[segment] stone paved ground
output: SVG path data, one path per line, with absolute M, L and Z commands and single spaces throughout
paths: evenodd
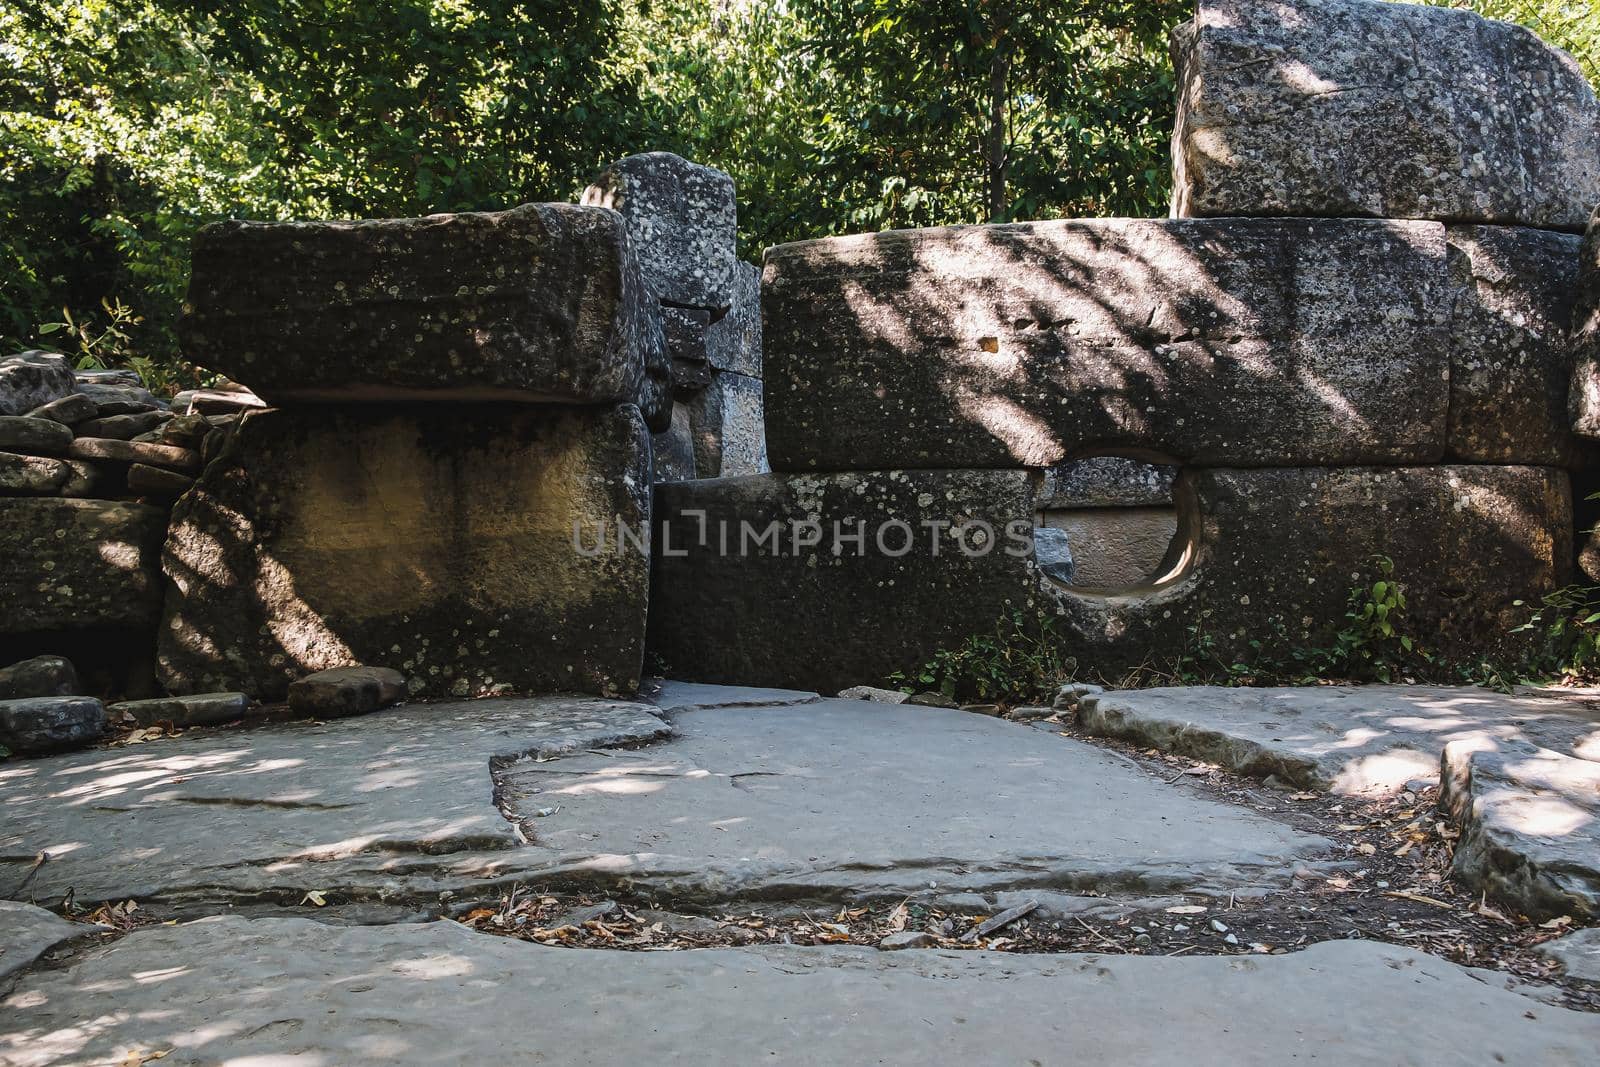
M 1481 917 L 1446 883 L 1393 900 L 1401 864 L 1384 817 L 1349 801 L 1227 786 L 1227 773 L 1076 738 L 1067 722 L 1018 723 L 960 711 L 668 683 L 646 705 L 565 697 L 414 706 L 335 723 L 196 731 L 157 742 L 0 765 L 0 895 L 112 922 L 112 934 L 12 905 L 0 920 L 0 1064 L 166 1062 L 636 1062 L 688 1057 L 715 1062 L 1080 1062 L 1280 1063 L 1290 1058 L 1365 1063 L 1590 1063 L 1600 1027 L 1582 983 L 1549 988 L 1426 954 L 1460 942 L 1551 941 L 1566 929 Z M 974 942 L 960 936 L 981 917 L 1021 904 L 1034 910 Z M 894 928 L 913 939 L 931 947 L 891 953 L 870 948 Z M 1339 820 L 1360 818 L 1383 848 L 1364 849 Z

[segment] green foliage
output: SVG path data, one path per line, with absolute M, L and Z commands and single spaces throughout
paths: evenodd
M 910 691 L 932 690 L 956 701 L 981 701 L 1001 699 L 1021 704 L 1051 701 L 1061 684 L 1073 678 L 1077 662 L 1065 653 L 1063 635 L 1057 630 L 1052 616 L 1041 613 L 1029 618 L 1018 610 L 997 620 L 991 632 L 971 636 L 955 649 L 939 651 L 923 668 L 909 677 L 899 671 L 887 680 L 890 685 Z

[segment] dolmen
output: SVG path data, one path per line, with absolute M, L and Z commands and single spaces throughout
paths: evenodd
M 1085 675 L 1166 663 L 1200 644 L 1219 659 L 1328 644 L 1344 622 L 1351 589 L 1385 556 L 1406 588 L 1408 624 L 1443 658 L 1513 653 L 1530 605 L 1572 580 L 1575 479 L 1586 494 L 1595 470 L 1594 428 L 1600 424 L 1600 386 L 1583 392 L 1580 345 L 1598 362 L 1600 267 L 1593 227 L 1580 278 L 1581 231 L 1600 195 L 1600 106 L 1572 59 L 1523 29 L 1454 10 L 1356 0 L 1203 0 L 1173 40 L 1180 88 L 1172 218 L 1071 220 L 889 232 L 787 244 L 767 251 L 761 284 L 768 474 L 658 485 L 650 645 L 669 664 L 694 664 L 698 680 L 821 689 L 879 683 L 1010 619 L 1048 627 Z M 1053 509 L 1075 466 L 1110 459 L 1172 474 L 1173 539 L 1143 580 L 1098 586 L 1075 580 Z

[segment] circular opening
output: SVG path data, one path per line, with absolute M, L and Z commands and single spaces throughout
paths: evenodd
M 1104 454 L 1072 460 L 1045 471 L 1037 506 L 1034 536 L 1036 561 L 1042 574 L 1053 583 L 1079 593 L 1110 595 L 1150 590 L 1172 582 L 1185 571 L 1190 561 L 1188 526 L 1176 499 L 1182 491 L 1178 465 Z

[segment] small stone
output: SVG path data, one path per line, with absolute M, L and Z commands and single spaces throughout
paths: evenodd
M 111 416 L 146 412 L 164 409 L 165 405 L 148 390 L 138 385 L 121 382 L 96 383 L 79 381 L 78 390 L 95 403 L 99 416 Z
M 1036 721 L 1051 718 L 1055 713 L 1055 708 L 1040 706 L 1022 706 L 1011 709 L 1007 717 L 1015 721 Z
M 560 929 L 564 927 L 578 927 L 588 922 L 600 919 L 615 912 L 618 907 L 615 902 L 608 900 L 595 904 L 574 909 L 543 925 L 547 929 Z
M 1104 692 L 1103 687 L 1089 683 L 1075 682 L 1065 683 L 1059 690 L 1053 703 L 1054 710 L 1068 710 L 1076 708 L 1080 701 L 1085 697 L 1099 694 Z
M 899 931 L 885 936 L 877 945 L 878 949 L 885 951 L 893 951 L 909 949 L 918 949 L 936 947 L 941 939 L 935 934 L 924 931 Z
M 251 392 L 240 387 L 232 390 L 216 390 L 208 389 L 183 391 L 174 396 L 172 402 L 173 410 L 182 414 L 221 415 L 266 408 L 267 404 Z
M 50 420 L 21 416 L 0 416 L 0 449 L 16 453 L 39 455 L 60 455 L 66 451 L 72 440 L 72 430 L 62 424 Z
M 77 385 L 103 385 L 143 387 L 145 383 L 137 371 L 127 368 L 113 368 L 109 369 L 84 369 L 73 372 Z
M 0 701 L 0 746 L 21 754 L 37 754 L 79 747 L 93 742 L 106 731 L 106 711 L 98 699 L 79 696 L 58 696 Z
M 1071 584 L 1075 576 L 1075 563 L 1066 531 L 1052 527 L 1036 527 L 1033 536 L 1036 562 L 1041 573 L 1047 577 L 1063 584 Z
M 136 463 L 130 467 L 127 476 L 127 484 L 129 491 L 137 495 L 174 497 L 186 492 L 195 482 L 191 476 L 167 469 Z
M 170 412 L 151 410 L 128 414 L 105 416 L 89 420 L 76 428 L 77 434 L 81 437 L 125 440 L 129 440 L 156 429 L 171 418 Z
M 161 428 L 161 443 L 199 451 L 204 440 L 213 428 L 204 415 L 196 413 L 179 415 L 164 423 Z
M 319 718 L 335 718 L 363 714 L 400 702 L 407 694 L 405 677 L 398 671 L 382 667 L 352 666 L 320 671 L 292 682 L 288 688 L 288 702 L 296 712 Z
M 28 698 L 81 695 L 82 691 L 76 671 L 72 663 L 63 656 L 46 655 L 24 660 L 0 670 L 0 700 L 12 700 Z
M 1225 933 L 1229 931 L 1229 927 L 1224 923 L 1217 919 L 1211 919 L 1210 924 L 1213 931 L 1220 933 Z
M 960 706 L 960 710 L 976 714 L 994 717 L 998 717 L 1000 713 L 999 704 L 979 703 L 977 704 L 968 704 Z
M 59 354 L 31 350 L 0 359 L 0 415 L 14 416 L 21 415 L 66 396 L 74 391 L 73 372 L 66 358 Z
M 1236 935 L 1232 933 L 1228 933 L 1223 939 L 1226 944 L 1236 945 L 1240 943 Z
M 903 703 L 915 706 L 946 708 L 954 708 L 958 706 L 954 701 L 937 692 L 923 691 L 909 696 Z
M 68 454 L 77 459 L 104 460 L 148 465 L 190 472 L 198 471 L 202 464 L 201 456 L 191 450 L 164 445 L 98 438 L 80 437 L 73 441 Z
M 861 685 L 852 687 L 839 691 L 838 695 L 839 699 L 856 700 L 861 700 L 894 704 L 906 703 L 910 695 L 902 691 L 886 689 L 872 686 Z
M 27 413 L 27 417 L 48 420 L 71 426 L 96 417 L 98 409 L 92 400 L 81 394 L 75 392 L 35 408 Z
M 113 720 L 145 726 L 166 722 L 179 727 L 201 726 L 235 721 L 249 714 L 251 699 L 244 693 L 224 692 L 177 696 L 120 702 L 108 706 L 106 710 Z
M 72 472 L 66 463 L 57 459 L 0 452 L 0 495 L 17 495 L 44 496 L 55 495 L 68 480 Z

